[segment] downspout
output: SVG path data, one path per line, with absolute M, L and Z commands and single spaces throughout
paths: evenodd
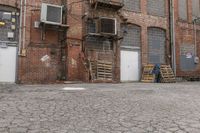
M 61 80 L 65 80 L 69 77 L 67 76 L 68 74 L 68 67 L 67 69 L 68 64 L 66 64 L 66 60 L 68 60 L 68 46 L 66 45 L 67 41 L 67 30 L 65 27 L 62 32 L 61 48 L 61 59 L 62 65 L 61 76 Z M 65 26 L 67 23 L 67 0 L 61 0 L 61 3 L 64 8 L 63 14 L 62 18 L 63 16 L 63 22 L 62 22 Z M 67 54 L 66 52 L 67 50 Z
M 176 67 L 177 69 L 176 62 L 176 44 L 175 35 L 176 37 L 175 32 L 175 20 L 174 5 L 174 0 L 170 0 L 170 33 L 171 43 L 170 41 L 171 45 L 171 49 L 172 61 L 172 67 L 175 75 L 176 77 Z
M 18 51 L 18 55 L 21 55 L 21 51 L 22 41 L 22 16 L 23 4 L 23 0 L 20 0 L 20 22 L 19 35 L 19 40 Z
M 196 21 L 195 19 L 193 23 L 194 25 L 194 38 L 195 52 L 195 58 L 197 55 L 197 32 L 196 25 Z
M 26 41 L 25 43 L 26 39 L 25 41 L 26 37 L 26 10 L 27 0 L 24 0 L 24 19 L 23 17 L 24 21 L 23 24 L 24 22 L 23 27 L 23 39 L 22 52 L 22 56 L 25 56 L 26 54 L 25 49 L 25 45 Z

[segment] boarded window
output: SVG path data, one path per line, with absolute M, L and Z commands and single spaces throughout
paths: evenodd
M 165 50 L 166 38 L 165 31 L 159 28 L 148 28 L 148 57 L 149 63 L 154 64 L 165 64 Z
M 187 20 L 188 16 L 187 15 L 187 0 L 179 0 L 178 4 L 179 6 L 178 5 L 179 11 L 179 18 L 182 20 Z
M 136 47 L 140 47 L 141 45 L 141 27 L 140 27 L 136 25 L 122 25 L 121 32 L 122 32 L 122 36 L 124 37 L 122 42 L 122 46 Z
M 193 18 L 199 17 L 200 15 L 200 0 L 192 0 L 192 14 Z
M 165 17 L 165 13 L 166 15 L 165 10 L 165 1 L 167 0 L 147 0 L 147 11 L 149 15 L 153 15 L 158 16 Z
M 140 12 L 140 0 L 124 0 L 125 8 L 127 10 L 138 12 Z

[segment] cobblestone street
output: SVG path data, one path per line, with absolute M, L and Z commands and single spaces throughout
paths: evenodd
M 195 82 L 193 83 L 161 84 L 144 84 L 138 83 L 116 84 L 98 84 L 50 85 L 0 85 L 0 133 L 200 133 L 200 83 Z

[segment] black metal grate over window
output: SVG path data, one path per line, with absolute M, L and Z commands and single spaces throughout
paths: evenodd
M 86 45 L 88 50 L 93 50 L 104 51 L 108 51 L 112 50 L 113 45 L 112 47 L 112 41 L 109 41 L 111 40 L 105 38 L 99 37 L 89 36 L 91 37 L 87 37 L 86 40 Z

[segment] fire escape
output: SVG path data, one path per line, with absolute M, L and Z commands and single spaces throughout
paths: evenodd
M 117 46 L 116 44 L 118 40 L 118 21 L 116 17 L 115 16 L 111 17 L 107 14 L 117 14 L 117 13 L 124 5 L 124 0 L 89 0 L 89 2 L 90 12 L 86 21 L 86 22 L 90 21 L 94 27 L 92 28 L 92 32 L 88 32 L 87 30 L 85 37 L 87 38 L 91 38 L 96 41 L 96 40 L 100 40 L 95 46 L 91 44 L 89 45 L 92 46 L 92 47 L 91 51 L 95 51 L 97 59 L 89 59 L 88 58 L 89 62 L 90 80 L 93 81 L 113 81 L 114 79 L 114 71 L 115 67 L 116 67 L 114 54 Z M 86 40 L 86 51 L 88 52 L 89 47 Z M 100 51 L 98 48 L 93 48 L 94 47 L 101 47 Z M 88 30 L 88 26 L 87 29 Z
M 123 0 L 90 0 L 91 6 L 92 7 L 96 9 L 99 8 L 107 8 L 116 10 L 116 11 L 121 9 L 124 5 Z

